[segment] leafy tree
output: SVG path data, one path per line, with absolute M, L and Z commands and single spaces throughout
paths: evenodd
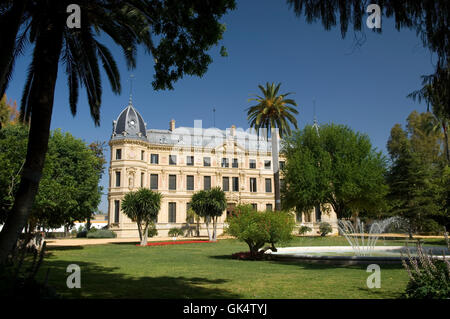
M 430 134 L 427 130 L 427 126 L 433 119 L 433 115 L 429 113 L 418 113 L 414 111 L 408 117 L 406 131 L 402 129 L 401 125 L 397 124 L 392 128 L 390 137 L 387 146 L 392 163 L 388 176 L 389 192 L 388 197 L 392 202 L 391 213 L 405 218 L 408 222 L 409 233 L 411 237 L 414 232 L 431 230 L 436 223 L 432 220 L 442 218 L 445 213 L 442 205 L 445 200 L 440 196 L 444 193 L 439 178 L 442 171 L 442 164 L 444 160 L 440 145 L 441 132 Z
M 74 221 L 89 218 L 96 209 L 100 201 L 101 189 L 98 185 L 104 165 L 101 159 L 81 140 L 75 138 L 68 133 L 63 134 L 60 130 L 55 130 L 50 137 L 49 148 L 40 187 L 29 220 L 28 230 L 33 231 L 36 226 L 47 228 L 57 228 L 63 225 L 68 227 L 72 226 Z M 25 159 L 28 131 L 27 127 L 20 125 L 9 125 L 1 131 L 0 141 L 2 168 L 0 172 L 0 196 L 1 200 L 0 211 L 0 223 L 4 223 L 9 217 L 10 211 L 20 178 L 20 173 Z
M 275 210 L 281 210 L 280 191 L 279 166 L 278 132 L 281 138 L 291 135 L 291 129 L 288 123 L 289 121 L 297 130 L 297 121 L 294 115 L 299 113 L 295 108 L 297 105 L 294 100 L 286 98 L 290 93 L 278 94 L 281 83 L 277 85 L 266 83 L 266 87 L 259 85 L 258 86 L 262 93 L 262 96 L 257 96 L 248 100 L 257 102 L 257 104 L 247 109 L 247 118 L 251 127 L 255 128 L 258 133 L 259 138 L 259 128 L 266 128 L 268 133 L 270 129 L 272 140 L 272 163 L 274 175 Z
M 38 194 L 35 201 L 29 221 L 45 228 L 56 228 L 64 225 L 67 229 L 73 226 L 74 222 L 89 219 L 97 209 L 101 199 L 102 188 L 99 183 L 104 166 L 104 158 L 98 157 L 87 144 L 68 133 L 63 133 L 59 130 L 54 130 L 49 141 L 49 149 Z
M 137 191 L 128 192 L 125 196 L 122 202 L 121 207 L 123 211 L 132 221 L 137 223 L 138 230 L 141 243 L 139 244 L 146 247 L 147 243 L 149 226 L 156 221 L 161 205 L 162 195 L 158 192 L 153 192 L 152 190 L 145 188 L 141 188 Z
M 256 258 L 260 254 L 259 250 L 263 247 L 265 243 L 271 243 L 273 251 L 276 251 L 275 243 L 286 242 L 291 239 L 295 224 L 292 214 L 285 212 L 271 211 L 259 212 L 250 205 L 240 205 L 236 207 L 235 213 L 227 218 L 228 226 L 226 232 L 242 241 L 246 242 L 248 246 L 252 257 Z
M 342 218 L 363 212 L 379 212 L 385 208 L 384 196 L 388 190 L 384 180 L 386 171 L 386 161 L 383 155 L 373 148 L 367 135 L 353 132 L 348 126 L 331 124 L 322 126 L 319 131 L 310 125 L 296 132 L 286 140 L 283 148 L 286 158 L 286 164 L 283 172 L 285 177 L 285 186 L 283 190 L 283 204 L 286 209 L 296 208 L 298 212 L 310 210 L 319 205 L 325 209 L 330 203 L 338 217 Z
M 7 100 L 6 93 L 0 100 L 0 129 L 4 126 L 9 123 L 15 124 L 16 123 L 18 119 L 19 113 L 17 110 L 17 106 L 16 102 L 12 103 L 12 102 Z
M 148 0 L 107 1 L 93 0 L 83 0 L 76 2 L 81 8 L 81 28 L 70 29 L 66 23 L 68 6 L 73 1 L 61 0 L 33 1 L 29 0 L 9 1 L 0 1 L 0 26 L 2 30 L 0 40 L 0 97 L 8 85 L 16 57 L 22 52 L 23 45 L 28 42 L 34 46 L 33 54 L 21 104 L 22 119 L 30 123 L 29 142 L 22 176 L 10 217 L 0 233 L 0 263 L 4 262 L 15 243 L 29 216 L 41 178 L 47 151 L 56 80 L 58 73 L 59 61 L 63 62 L 68 79 L 70 110 L 75 116 L 80 85 L 85 87 L 92 116 L 96 125 L 99 125 L 102 87 L 99 66 L 101 62 L 114 93 L 121 93 L 120 75 L 114 59 L 107 47 L 96 39 L 103 32 L 122 48 L 128 67 L 135 68 L 137 47 L 142 46 L 153 56 L 155 73 L 152 85 L 154 89 L 172 89 L 172 83 L 181 78 L 185 74 L 202 76 L 206 71 L 212 59 L 206 52 L 221 39 L 225 28 L 218 21 L 225 13 L 235 7 L 235 0 L 224 0 L 210 1 L 206 4 L 195 0 L 178 1 Z
M 207 228 L 208 236 L 210 241 L 217 241 L 217 222 L 218 218 L 222 215 L 225 209 L 227 204 L 225 194 L 220 187 L 215 187 L 209 190 L 202 190 L 195 193 L 192 197 L 191 203 L 191 207 L 197 215 L 203 217 Z M 212 220 L 213 226 L 213 230 L 212 237 L 209 228 L 209 224 Z

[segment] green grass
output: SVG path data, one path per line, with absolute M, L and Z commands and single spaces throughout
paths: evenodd
M 215 243 L 207 243 L 161 246 L 139 247 L 132 243 L 50 248 L 38 275 L 38 279 L 42 281 L 46 272 L 50 268 L 48 284 L 64 297 L 75 298 L 83 297 L 94 298 L 398 298 L 404 290 L 408 279 L 406 271 L 399 265 L 381 265 L 381 289 L 367 289 L 366 284 L 367 277 L 366 266 L 343 266 L 273 261 L 241 261 L 231 259 L 231 253 L 248 250 L 246 244 L 233 239 L 225 239 Z M 296 238 L 286 246 L 347 245 L 345 239 L 332 237 L 320 238 Z M 66 287 L 67 265 L 75 263 L 81 267 L 81 289 L 70 289 Z M 386 243 L 392 245 L 398 245 L 402 242 L 391 240 Z M 441 244 L 437 241 L 430 241 L 429 244 Z

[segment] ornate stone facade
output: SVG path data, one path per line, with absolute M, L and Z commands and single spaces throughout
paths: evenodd
M 164 194 L 157 222 L 158 236 L 166 236 L 169 229 L 175 227 L 181 228 L 190 226 L 186 220 L 186 214 L 192 194 L 197 191 L 219 186 L 225 191 L 228 203 L 227 209 L 219 220 L 218 233 L 222 233 L 226 216 L 234 210 L 235 206 L 241 203 L 253 204 L 258 210 L 273 209 L 275 208 L 271 147 L 271 140 L 260 138 L 248 131 L 238 130 L 233 126 L 225 131 L 214 128 L 203 129 L 200 121 L 195 121 L 194 127 L 175 127 L 175 120 L 170 121 L 168 130 L 147 129 L 146 124 L 131 102 L 113 123 L 113 133 L 109 143 L 111 151 L 109 174 L 108 205 L 108 219 L 110 228 L 116 232 L 119 237 L 138 237 L 136 224 L 121 212 L 120 205 L 125 193 L 143 187 L 147 187 Z M 298 224 L 303 222 L 316 230 L 318 219 L 329 221 L 335 229 L 335 214 L 331 211 L 325 214 L 318 213 L 297 215 Z M 202 223 L 201 236 L 207 232 Z M 282 166 L 284 161 L 281 156 L 279 160 Z

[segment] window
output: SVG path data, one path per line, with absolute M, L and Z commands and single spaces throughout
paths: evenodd
M 222 160 L 221 167 L 226 168 L 230 167 L 229 166 L 229 162 L 228 158 L 222 158 Z
M 175 155 L 169 155 L 169 165 L 176 165 L 177 163 L 177 156 Z
M 141 173 L 141 181 L 140 179 L 141 183 L 140 182 L 142 188 L 143 186 L 144 188 L 144 173 Z
M 121 149 L 116 149 L 116 160 L 121 160 L 121 156 L 122 152 L 121 154 Z
M 203 160 L 203 166 L 207 167 L 211 166 L 211 158 L 209 157 L 204 157 Z
M 256 169 L 256 160 L 252 159 L 250 159 L 249 164 L 249 168 L 252 169 Z
M 115 175 L 116 179 L 116 187 L 120 187 L 121 181 L 121 173 L 120 171 L 116 171 Z
M 284 169 L 285 165 L 285 161 L 279 161 L 279 168 L 280 170 Z
M 273 209 L 273 208 L 272 204 L 266 204 L 266 210 L 268 211 L 272 211 Z
M 238 190 L 239 192 L 239 177 L 232 177 L 232 185 L 233 189 L 232 190 L 237 192 Z
M 204 190 L 210 190 L 211 188 L 211 176 L 204 176 Z
M 321 218 L 322 213 L 319 205 L 318 205 L 316 206 L 315 207 L 315 216 L 316 222 L 318 222 L 322 219 Z
M 159 164 L 159 154 L 151 154 L 151 159 L 150 163 L 153 164 Z
M 145 152 L 146 151 L 141 150 L 141 160 L 144 161 L 145 159 L 144 160 Z
M 266 193 L 271 193 L 272 191 L 272 180 L 270 178 L 266 178 L 265 181 L 265 189 Z
M 120 206 L 120 202 L 119 200 L 115 200 L 114 203 L 114 223 L 118 223 L 119 221 Z
M 186 184 L 187 182 L 186 189 L 189 190 L 194 190 L 194 176 L 192 175 L 187 175 Z
M 296 222 L 301 223 L 302 223 L 302 213 L 300 212 L 296 212 Z
M 250 178 L 250 192 L 257 192 L 257 182 L 256 178 Z
M 176 175 L 169 175 L 169 190 L 176 190 Z
M 271 161 L 269 160 L 265 160 L 264 163 L 264 168 L 266 169 L 270 169 L 271 167 Z
M 158 188 L 158 174 L 151 174 L 150 177 L 150 189 L 153 190 L 157 190 Z
M 223 177 L 223 188 L 222 186 L 223 191 L 229 191 L 229 177 Z
M 238 168 L 238 159 L 236 158 L 234 158 L 232 164 L 232 168 Z
M 176 223 L 176 203 L 174 202 L 169 202 L 169 211 L 168 222 L 171 223 Z
M 255 203 L 253 203 L 251 204 L 253 209 L 256 210 L 257 210 L 257 204 Z
M 195 165 L 194 164 L 194 156 L 187 156 L 186 161 L 186 165 L 191 166 Z

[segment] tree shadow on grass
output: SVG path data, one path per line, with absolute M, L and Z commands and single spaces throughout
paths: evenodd
M 55 289 L 58 294 L 65 298 L 100 298 L 104 299 L 127 298 L 140 299 L 138 298 L 181 299 L 188 299 L 197 298 L 201 299 L 212 298 L 241 298 L 241 296 L 233 292 L 217 287 L 229 281 L 224 279 L 211 279 L 199 277 L 165 276 L 152 277 L 148 276 L 142 277 L 137 277 L 123 273 L 119 267 L 106 267 L 93 263 L 70 260 L 58 260 L 46 259 L 40 270 L 38 276 L 38 280 L 42 282 L 48 269 L 50 269 L 48 283 L 48 285 Z M 72 274 L 66 272 L 67 266 L 71 264 L 76 264 L 80 267 L 81 273 L 81 288 L 75 288 L 69 289 L 66 284 L 67 278 Z

